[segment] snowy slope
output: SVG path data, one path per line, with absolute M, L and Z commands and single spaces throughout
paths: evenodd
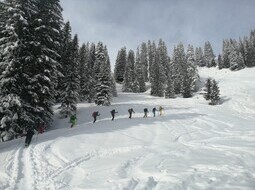
M 17 140 L 0 144 L 0 189 L 14 190 L 25 190 L 36 189 L 40 190 L 71 189 L 133 190 L 152 189 L 160 190 L 173 189 L 196 189 L 227 189 L 231 190 L 235 189 L 254 190 L 255 184 L 255 69 L 245 69 L 238 72 L 232 72 L 225 70 L 207 69 L 199 69 L 202 82 L 208 76 L 215 78 L 219 83 L 222 100 L 222 104 L 217 106 L 209 106 L 200 94 L 188 99 L 178 98 L 169 100 L 149 96 L 148 92 L 144 94 L 127 94 L 119 93 L 119 97 L 115 99 L 113 105 L 109 107 L 97 107 L 93 105 L 83 103 L 79 104 L 78 125 L 71 130 L 67 119 L 60 120 L 56 113 L 55 129 L 34 138 L 30 148 L 23 149 L 24 139 Z M 155 106 L 165 106 L 165 114 L 154 118 L 149 114 L 149 118 L 142 118 L 145 106 L 151 110 Z M 93 125 L 91 113 L 97 110 L 101 113 L 99 120 Z M 118 112 L 115 122 L 110 120 L 110 111 L 114 107 Z M 135 114 L 133 119 L 128 119 L 127 108 L 134 107 Z

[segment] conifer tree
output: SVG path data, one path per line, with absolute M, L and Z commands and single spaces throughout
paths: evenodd
M 111 80 L 112 92 L 111 92 L 113 97 L 118 97 L 117 88 L 116 87 L 116 83 L 114 77 L 115 76 L 111 76 Z
M 245 66 L 247 61 L 246 58 L 245 53 L 244 42 L 240 37 L 239 39 L 238 50 L 241 54 L 243 58 L 244 62 L 244 64 Z
M 149 40 L 147 44 L 148 56 L 148 66 L 149 68 L 148 73 L 149 81 L 151 82 L 152 69 L 153 59 L 153 50 L 151 41 Z
M 144 78 L 146 82 L 149 81 L 148 74 L 148 52 L 147 48 L 148 50 L 146 43 L 143 42 L 141 45 L 140 60 L 140 64 L 142 65 L 144 73 Z
M 244 49 L 246 61 L 246 65 L 247 67 L 251 67 L 255 65 L 255 47 L 252 36 L 249 37 L 251 38 L 246 37 L 244 41 Z
M 89 92 L 88 99 L 87 99 L 89 103 L 93 102 L 95 98 L 96 95 L 95 94 L 96 77 L 96 73 L 94 71 L 95 60 L 96 60 L 95 54 L 95 50 L 96 48 L 94 43 L 91 43 L 89 50 L 88 61 L 89 81 L 89 87 L 90 91 Z
M 116 86 L 116 82 L 114 78 L 113 73 L 111 71 L 111 66 L 110 59 L 107 48 L 106 46 L 104 47 L 106 59 L 106 68 L 107 66 L 106 70 L 109 78 L 108 78 L 110 82 L 109 81 L 111 92 L 110 90 L 110 94 L 109 92 L 111 98 L 113 97 L 117 97 L 118 95 Z
M 135 83 L 138 84 L 139 88 L 138 87 L 138 92 L 145 92 L 146 90 L 145 80 L 144 77 L 143 66 L 141 65 L 140 58 L 140 52 L 138 47 L 137 50 L 136 57 L 135 68 L 135 72 L 136 76 Z
M 156 45 L 154 41 L 153 40 L 152 45 L 150 41 L 148 43 L 148 56 L 149 72 L 149 81 L 152 82 L 153 78 L 153 66 L 155 62 L 156 52 Z
M 133 50 L 130 50 L 128 53 L 127 62 L 125 71 L 123 87 L 123 92 L 133 92 L 133 88 L 135 77 L 134 65 L 135 63 L 135 56 Z
M 165 98 L 175 98 L 174 85 L 174 80 L 169 76 L 168 75 L 167 83 L 165 91 Z
M 197 65 L 202 67 L 205 66 L 203 55 L 203 52 L 201 47 L 197 48 L 196 47 L 195 56 L 196 63 Z
M 127 58 L 126 47 L 123 47 L 118 53 L 115 65 L 114 73 L 115 79 L 117 83 L 122 83 L 124 80 L 124 76 L 126 64 Z
M 30 99 L 32 105 L 38 109 L 32 114 L 40 119 L 38 120 L 45 122 L 46 125 L 49 126 L 52 119 L 53 113 L 52 106 L 54 105 L 55 101 L 57 83 L 57 79 L 61 74 L 58 69 L 60 65 L 60 60 L 61 48 L 60 46 L 62 38 L 61 33 L 61 29 L 63 24 L 62 11 L 59 0 L 51 1 L 53 0 L 37 0 L 36 2 L 37 12 L 34 12 L 33 18 L 31 22 L 33 35 L 34 36 L 32 46 L 33 62 L 32 60 L 28 69 L 33 75 L 30 85 L 34 95 L 34 99 Z
M 229 56 L 230 66 L 230 70 L 239 70 L 243 68 L 244 68 L 244 62 L 243 58 L 241 54 L 238 50 L 236 44 L 232 43 L 230 46 L 230 50 L 228 51 L 230 51 Z
M 156 96 L 162 97 L 164 96 L 164 92 L 165 88 L 164 85 L 166 81 L 165 78 L 165 70 L 162 63 L 161 58 L 159 47 L 158 46 L 155 57 L 155 61 L 153 65 L 152 66 L 153 71 L 152 75 L 151 90 L 151 95 Z
M 77 109 L 76 106 L 79 99 L 79 85 L 80 78 L 78 73 L 79 63 L 79 52 L 78 37 L 76 34 L 72 40 L 71 35 L 71 29 L 69 23 L 66 23 L 65 27 L 64 28 L 64 39 L 62 59 L 61 63 L 63 67 L 65 70 L 62 84 L 64 88 L 62 92 L 61 105 L 60 110 L 61 108 L 60 113 L 63 117 L 67 117 L 75 113 Z
M 38 117 L 38 115 L 33 115 L 33 113 L 39 113 L 36 105 L 31 104 L 31 99 L 33 100 L 38 99 L 37 94 L 33 94 L 33 86 L 30 84 L 33 83 L 34 75 L 29 68 L 30 64 L 35 60 L 34 56 L 32 55 L 34 42 L 33 29 L 31 25 L 34 14 L 38 11 L 35 2 L 32 0 L 17 1 L 19 0 L 7 0 L 0 4 L 2 5 L 2 12 L 1 16 L 3 16 L 0 27 L 1 37 L 0 44 L 1 60 L 0 67 L 1 65 L 0 82 L 0 121 L 1 119 L 0 128 L 5 128 L 5 135 L 4 139 L 7 140 L 11 138 L 16 134 L 21 132 L 25 128 L 33 128 Z
M 187 55 L 187 63 L 183 65 L 182 70 L 183 70 L 182 74 L 181 85 L 181 92 L 184 98 L 188 98 L 192 96 L 192 92 L 195 91 L 196 87 L 196 82 L 198 78 L 197 70 L 196 68 L 194 51 L 193 46 L 189 45 L 188 44 Z
M 96 94 L 95 102 L 97 105 L 108 106 L 111 104 L 112 92 L 112 85 L 111 74 L 110 63 L 108 60 L 109 57 L 108 56 L 107 48 L 103 46 L 102 42 L 99 42 L 97 45 L 95 53 L 95 58 L 96 58 L 94 67 L 95 77 L 96 75 L 95 96 Z
M 215 57 L 213 51 L 213 50 L 209 41 L 207 41 L 206 43 L 205 41 L 204 52 L 204 57 L 205 65 L 208 67 L 216 66 L 215 62 L 212 62 L 212 61 Z M 215 65 L 212 65 L 212 63 L 214 64 Z
M 212 88 L 212 79 L 208 78 L 206 81 L 205 86 L 205 92 L 204 97 L 206 100 L 210 100 L 211 99 L 211 95 L 212 91 L 211 92 Z
M 174 74 L 173 78 L 175 79 L 174 82 L 175 94 L 177 94 L 181 93 L 182 80 L 183 80 L 184 75 L 187 71 L 187 61 L 185 53 L 183 44 L 181 43 L 179 43 L 174 49 L 172 61 L 172 66 L 174 70 Z
M 216 81 L 214 80 L 212 80 L 211 86 L 212 84 L 211 88 L 210 103 L 208 104 L 213 105 L 215 105 L 219 103 L 220 98 L 219 94 L 220 96 L 220 93 L 218 85 Z
M 163 83 L 164 85 L 167 79 L 167 74 L 168 70 L 167 72 L 168 66 L 168 59 L 167 48 L 164 41 L 161 39 L 160 38 L 157 51 L 159 55 L 159 63 L 162 70 L 161 76 L 163 79 Z
M 79 97 L 80 101 L 87 100 L 90 92 L 90 90 L 91 84 L 90 86 L 91 78 L 89 68 L 89 44 L 82 44 L 81 48 L 79 50 L 79 72 L 80 80 L 79 85 L 80 83 L 80 88 Z
M 223 67 L 221 68 L 229 68 L 230 66 L 229 53 L 230 55 L 230 44 L 229 40 L 224 40 L 223 43 L 223 48 L 222 55 L 223 65 L 222 63 Z
M 220 53 L 218 56 L 218 68 L 220 69 L 224 68 L 223 63 L 222 57 Z

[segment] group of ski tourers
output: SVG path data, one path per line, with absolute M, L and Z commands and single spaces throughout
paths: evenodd
M 42 122 L 38 122 L 37 130 L 36 130 L 33 128 L 29 128 L 26 132 L 25 137 L 26 135 L 25 143 L 25 147 L 27 147 L 30 145 L 33 135 L 37 133 L 37 135 L 40 134 L 44 133 L 46 128 L 45 124 Z M 76 114 L 72 114 L 70 118 L 71 128 L 72 128 L 76 125 L 77 119 Z M 158 110 L 157 108 L 156 110 L 155 106 L 152 110 L 153 116 L 154 118 L 156 115 L 156 111 L 160 111 L 159 112 L 160 117 L 163 113 L 164 108 L 161 105 Z M 93 121 L 94 124 L 97 120 L 97 117 L 101 115 L 98 113 L 100 112 L 96 111 L 92 113 Z M 111 111 L 110 111 L 112 118 L 111 120 L 113 121 L 115 118 L 115 114 L 119 113 L 114 109 Z M 135 113 L 133 109 L 134 108 L 130 108 L 129 110 L 128 108 L 129 118 L 130 119 L 132 118 L 132 114 Z M 144 108 L 144 116 L 142 117 L 147 118 L 148 116 L 148 112 L 149 114 L 148 108 Z
M 164 108 L 161 106 L 160 105 L 159 109 L 155 108 L 155 107 L 152 109 L 153 117 L 157 116 L 156 115 L 156 111 L 160 111 L 159 112 L 160 117 L 163 113 Z M 70 117 L 71 128 L 72 128 L 76 125 L 77 119 L 76 115 L 75 114 Z M 97 117 L 100 116 L 99 111 L 96 111 L 92 113 L 92 116 L 94 120 L 93 121 L 94 124 L 97 120 Z M 114 109 L 110 111 L 110 113 L 112 117 L 111 121 L 112 119 L 112 122 L 115 118 L 116 113 L 119 113 Z M 133 109 L 134 108 L 132 108 L 128 109 L 128 111 L 130 120 L 132 118 L 132 114 L 135 113 Z M 144 116 L 143 116 L 144 118 L 148 117 L 148 112 L 149 114 L 148 108 L 144 108 Z

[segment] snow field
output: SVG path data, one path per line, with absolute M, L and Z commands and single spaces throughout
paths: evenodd
M 0 189 L 16 190 L 45 189 L 49 190 L 62 189 L 79 189 L 146 190 L 165 190 L 172 189 L 181 190 L 192 189 L 196 190 L 213 189 L 236 189 L 253 190 L 255 186 L 255 129 L 254 125 L 255 117 L 255 87 L 254 68 L 233 72 L 226 70 L 221 70 L 202 68 L 199 73 L 203 82 L 209 75 L 218 81 L 221 92 L 222 104 L 210 107 L 200 94 L 188 99 L 179 98 L 173 99 L 167 99 L 148 96 L 149 92 L 142 94 L 120 93 L 110 107 L 97 107 L 91 104 L 80 103 L 78 107 L 78 121 L 77 126 L 71 129 L 67 119 L 59 119 L 57 112 L 54 124 L 54 129 L 38 137 L 34 136 L 31 146 L 26 149 L 23 148 L 24 138 L 0 144 L 0 158 L 1 162 L 0 171 Z M 159 107 L 161 104 L 165 109 L 164 115 L 153 118 L 151 111 L 154 106 Z M 99 111 L 101 114 L 97 122 L 93 124 L 91 115 L 93 111 Z M 111 121 L 110 112 L 114 108 L 117 112 L 115 121 Z M 127 110 L 132 107 L 136 113 L 129 120 Z M 146 106 L 150 112 L 148 118 L 143 118 L 143 110 Z

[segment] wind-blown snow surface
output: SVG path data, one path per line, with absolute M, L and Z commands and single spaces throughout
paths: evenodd
M 209 76 L 213 77 L 218 81 L 221 90 L 222 104 L 217 106 L 209 106 L 201 95 L 196 95 L 192 98 L 188 99 L 179 98 L 167 100 L 163 98 L 152 97 L 147 94 L 127 94 L 119 93 L 119 97 L 115 99 L 113 105 L 109 107 L 97 107 L 93 105 L 84 103 L 79 104 L 78 115 L 78 125 L 71 129 L 67 119 L 55 119 L 55 129 L 37 137 L 35 135 L 30 147 L 26 149 L 23 147 L 24 139 L 17 140 L 0 144 L 0 189 L 13 190 L 25 190 L 36 189 L 40 190 L 67 189 L 74 189 L 131 190 L 154 189 L 158 190 L 179 189 L 193 189 L 197 190 L 211 189 L 234 190 L 238 189 L 255 190 L 255 72 L 254 68 L 233 72 L 227 70 L 205 69 L 200 69 L 201 81 Z M 143 118 L 143 108 L 147 107 L 150 111 L 154 106 L 158 107 L 160 105 L 165 107 L 165 115 L 153 118 L 150 113 L 148 118 Z M 99 120 L 93 125 L 91 113 L 97 110 L 101 113 Z M 110 112 L 114 107 L 118 112 L 115 122 L 110 120 Z M 133 107 L 136 112 L 133 119 L 128 119 L 127 109 Z

